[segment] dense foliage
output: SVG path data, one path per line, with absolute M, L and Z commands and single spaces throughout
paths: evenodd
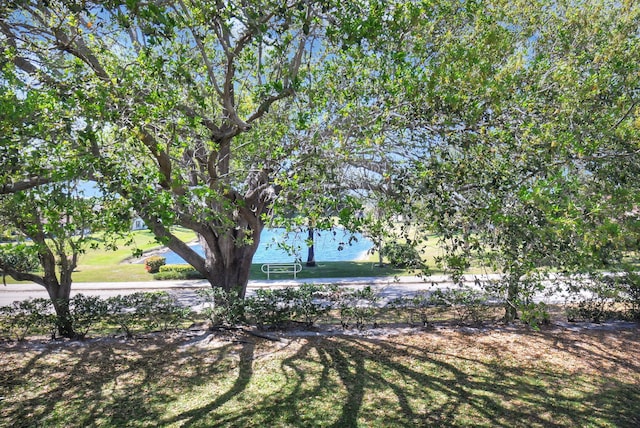
M 368 231 L 381 249 L 384 240 L 419 243 L 427 232 L 442 238 L 444 268 L 456 278 L 473 262 L 505 274 L 495 291 L 504 297 L 507 320 L 537 311 L 529 298 L 543 286 L 547 272 L 614 270 L 637 246 L 640 113 L 637 68 L 640 6 L 630 1 L 512 1 L 439 0 L 429 1 L 197 1 L 23 1 L 0 4 L 1 193 L 27 199 L 29 189 L 51 189 L 77 178 L 93 179 L 103 192 L 139 214 L 152 232 L 213 285 L 245 295 L 250 265 L 266 222 L 273 218 L 319 229 L 330 227 L 336 218 L 350 228 Z M 202 257 L 170 231 L 174 224 L 196 231 L 205 253 Z M 389 223 L 399 215 L 411 226 L 399 231 Z M 72 268 L 75 259 L 64 254 L 57 261 Z M 15 228 L 15 217 L 2 222 Z
M 92 335 L 120 334 L 128 338 L 145 333 L 187 328 L 234 329 L 254 326 L 266 330 L 304 329 L 313 331 L 322 326 L 334 330 L 338 327 L 361 330 L 400 323 L 425 326 L 440 322 L 476 326 L 496 320 L 496 308 L 505 304 L 501 296 L 475 287 L 463 287 L 419 292 L 385 300 L 375 288 L 367 287 L 354 288 L 320 284 L 303 284 L 298 287 L 271 289 L 258 289 L 254 295 L 239 300 L 235 291 L 228 292 L 221 288 L 195 289 L 195 298 L 181 300 L 166 292 L 142 292 L 105 298 L 78 294 L 69 299 L 72 327 L 78 339 Z M 636 273 L 615 276 L 605 275 L 597 278 L 575 277 L 567 279 L 567 287 L 563 304 L 566 319 L 573 322 L 579 321 L 598 322 L 617 320 L 640 321 L 640 279 Z M 0 340 L 21 340 L 35 336 L 58 336 L 58 321 L 51 299 L 29 299 L 0 308 Z M 529 303 L 521 309 L 521 321 L 534 329 L 539 329 L 551 321 L 550 305 Z

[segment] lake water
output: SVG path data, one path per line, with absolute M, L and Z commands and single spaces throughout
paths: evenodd
M 306 262 L 308 249 L 306 243 L 308 231 L 286 233 L 284 229 L 275 228 L 271 229 L 265 228 L 261 235 L 261 240 L 257 251 L 253 259 L 253 263 L 283 263 L 292 262 L 298 259 Z M 369 250 L 373 247 L 373 243 L 368 239 L 360 234 L 352 234 L 346 231 L 338 229 L 334 231 L 320 231 L 315 233 L 314 244 L 315 261 L 319 262 L 328 261 L 351 261 L 363 258 Z M 185 261 L 174 252 L 170 251 L 161 255 L 166 258 L 166 264 L 185 264 Z M 284 249 L 278 247 L 278 243 L 284 243 L 288 246 L 296 247 L 296 253 L 291 254 Z M 199 244 L 191 247 L 202 255 L 202 248 Z

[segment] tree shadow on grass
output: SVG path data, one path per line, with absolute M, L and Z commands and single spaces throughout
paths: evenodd
M 205 417 L 211 412 L 217 409 L 242 392 L 250 382 L 253 374 L 253 364 L 255 348 L 255 343 L 247 341 L 243 343 L 239 354 L 238 373 L 232 386 L 225 392 L 217 396 L 214 400 L 209 402 L 202 406 L 192 409 L 166 421 L 168 423 L 174 423 L 179 422 L 180 427 L 188 427 L 193 425 Z
M 201 422 L 201 427 L 209 423 L 221 426 L 319 426 L 342 427 L 369 426 L 534 426 L 547 427 L 605 425 L 636 427 L 640 413 L 640 391 L 637 379 L 618 379 L 588 371 L 569 372 L 541 361 L 534 364 L 518 361 L 517 355 L 508 355 L 508 350 L 497 350 L 496 357 L 480 358 L 442 351 L 401 342 L 348 337 L 309 339 L 292 355 L 282 360 L 280 367 L 282 379 L 277 391 L 269 395 L 255 395 L 251 404 L 242 409 L 227 412 L 224 417 Z M 254 367 L 255 377 L 261 376 L 259 367 Z
M 187 393 L 206 383 L 212 378 L 226 376 L 239 365 L 238 381 L 226 394 L 222 394 L 211 406 L 216 406 L 238 393 L 250 378 L 251 359 L 254 343 L 243 343 L 240 347 L 240 364 L 237 360 L 238 344 L 230 342 L 211 350 L 182 352 L 183 343 L 159 336 L 149 339 L 106 341 L 102 343 L 51 344 L 47 349 L 36 354 L 20 347 L 8 350 L 5 358 L 28 359 L 27 363 L 13 364 L 14 369 L 3 371 L 2 377 L 11 379 L 11 383 L 3 386 L 4 399 L 0 406 L 0 418 L 11 426 L 60 426 L 75 427 L 98 426 L 148 426 L 164 417 L 167 405 L 176 400 L 181 392 Z M 201 414 L 197 408 L 180 416 L 181 426 L 186 426 Z
M 640 425 L 640 363 L 626 355 L 640 346 L 639 335 L 620 333 L 601 337 L 518 331 L 511 333 L 477 335 L 431 333 L 382 339 L 346 336 L 293 339 L 290 347 L 274 350 L 258 338 L 246 337 L 213 346 L 200 346 L 192 341 L 155 339 L 51 348 L 47 351 L 13 352 L 25 361 L 2 374 L 2 379 L 12 379 L 2 389 L 8 400 L 0 402 L 0 417 L 11 426 L 226 426 L 321 426 L 330 427 L 383 426 L 603 426 L 635 427 Z M 516 352 L 515 342 L 532 351 Z M 47 378 L 46 384 L 37 385 L 33 382 Z

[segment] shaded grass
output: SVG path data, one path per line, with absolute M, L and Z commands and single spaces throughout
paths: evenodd
M 282 342 L 271 342 L 240 334 L 233 336 L 206 335 L 189 339 L 182 336 L 152 336 L 134 341 L 103 340 L 89 343 L 2 345 L 0 377 L 0 418 L 6 426 L 186 426 L 199 427 L 220 426 L 331 427 L 470 426 L 601 426 L 636 427 L 640 422 L 640 367 L 636 353 L 640 343 L 638 330 L 569 332 L 491 331 L 467 333 L 441 329 L 402 336 L 372 337 L 354 336 L 295 338 Z

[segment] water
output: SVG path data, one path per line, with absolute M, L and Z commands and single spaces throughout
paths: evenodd
M 306 262 L 308 249 L 306 243 L 308 231 L 286 233 L 284 229 L 275 228 L 271 229 L 264 228 L 259 246 L 253 259 L 253 263 L 259 264 L 264 263 L 286 263 L 299 259 Z M 373 246 L 370 240 L 358 233 L 354 234 L 339 229 L 334 231 L 317 231 L 314 238 L 314 249 L 316 262 L 333 261 L 351 261 L 361 259 Z M 185 261 L 172 251 L 163 254 L 167 264 L 185 264 Z M 278 247 L 278 243 L 283 243 L 288 246 L 294 247 L 295 253 L 291 254 L 284 249 Z M 203 254 L 202 248 L 199 244 L 191 247 L 199 253 Z

